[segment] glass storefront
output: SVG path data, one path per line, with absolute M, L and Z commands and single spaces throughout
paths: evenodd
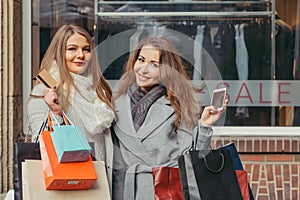
M 192 82 L 197 86 L 205 83 L 208 87 L 206 94 L 199 94 L 199 98 L 202 98 L 204 105 L 208 105 L 210 92 L 213 88 L 227 87 L 230 99 L 230 103 L 224 119 L 225 126 L 300 126 L 300 101 L 298 96 L 300 87 L 299 38 L 300 0 L 262 0 L 244 1 L 238 0 L 224 1 L 195 1 L 187 0 L 175 1 L 111 1 L 77 0 L 32 0 L 32 38 L 36 38 L 32 42 L 32 77 L 36 74 L 40 62 L 57 28 L 63 24 L 73 23 L 81 26 L 88 30 L 93 37 L 97 48 L 102 71 L 113 87 L 120 77 L 128 56 L 139 40 L 151 34 L 164 36 L 170 39 L 177 48 Z

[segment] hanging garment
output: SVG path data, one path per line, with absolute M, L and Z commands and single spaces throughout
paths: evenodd
M 138 27 L 136 32 L 130 37 L 130 52 L 134 51 L 137 46 L 138 42 L 139 42 L 139 38 L 141 34 L 143 31 L 143 27 Z
M 203 34 L 205 26 L 203 25 L 198 25 L 197 28 L 197 34 L 195 38 L 194 45 L 194 65 L 193 80 L 202 80 L 202 59 L 203 55 L 202 52 Z
M 235 33 L 236 47 L 236 65 L 238 73 L 238 76 L 239 80 L 248 80 L 248 60 L 249 62 L 248 54 L 244 38 L 244 25 L 242 24 L 236 24 L 235 27 L 236 35 Z
M 235 27 L 236 35 L 235 33 L 236 47 L 236 64 L 238 75 L 239 80 L 248 80 L 248 63 L 249 59 L 247 50 L 244 38 L 244 24 L 236 24 Z M 248 118 L 249 116 L 249 112 L 247 107 L 237 107 L 236 112 L 236 116 L 237 116 L 241 118 Z

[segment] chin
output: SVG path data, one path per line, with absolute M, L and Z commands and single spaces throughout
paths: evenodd
M 138 84 L 139 87 L 149 87 L 149 85 L 147 84 Z

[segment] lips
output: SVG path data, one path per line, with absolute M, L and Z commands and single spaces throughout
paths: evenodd
M 150 79 L 150 77 L 145 76 L 138 73 L 137 72 L 138 78 L 140 81 L 146 81 Z
M 74 62 L 75 65 L 80 66 L 84 66 L 85 64 L 85 62 Z

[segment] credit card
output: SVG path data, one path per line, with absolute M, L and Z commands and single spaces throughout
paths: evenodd
M 38 80 L 47 87 L 50 88 L 55 89 L 57 86 L 57 82 L 44 68 L 36 77 L 37 81 Z

